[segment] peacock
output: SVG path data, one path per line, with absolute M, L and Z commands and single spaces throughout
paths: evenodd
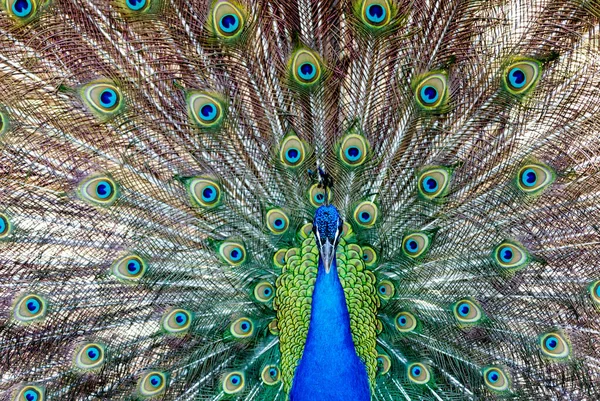
M 0 16 L 0 401 L 87 400 L 278 400 L 285 401 L 506 400 L 600 400 L 600 2 L 589 0 L 2 0 Z

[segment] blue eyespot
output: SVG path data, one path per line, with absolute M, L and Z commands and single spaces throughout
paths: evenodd
M 219 26 L 222 31 L 226 33 L 232 33 L 236 31 L 239 27 L 239 19 L 236 15 L 232 14 L 226 14 L 221 17 L 221 18 L 219 22 Z
M 141 264 L 136 260 L 133 259 L 128 262 L 127 267 L 128 272 L 132 274 L 138 274 L 141 269 Z
M 275 368 L 271 368 L 270 370 L 269 368 L 269 375 L 272 377 L 276 377 L 278 372 L 277 371 Z
M 105 199 L 111 196 L 112 192 L 113 192 L 112 187 L 107 181 L 99 181 L 96 186 L 96 195 L 101 199 Z
M 524 171 L 521 176 L 521 181 L 523 185 L 527 187 L 531 187 L 535 185 L 537 181 L 537 174 L 534 169 L 529 168 Z
M 286 156 L 286 160 L 291 163 L 296 163 L 300 158 L 301 154 L 299 150 L 295 148 L 289 148 L 286 153 L 285 156 Z
M 127 7 L 132 10 L 134 11 L 138 11 L 145 7 L 147 2 L 147 0 L 127 0 L 126 3 Z
M 595 290 L 597 296 L 600 298 L 600 283 L 598 286 L 597 284 L 596 290 L 596 292 Z
M 12 10 L 15 15 L 21 18 L 27 17 L 32 11 L 33 10 L 33 6 L 30 0 L 17 0 L 13 3 L 12 8 Z
M 386 11 L 384 7 L 378 4 L 372 4 L 367 7 L 366 11 L 366 15 L 369 21 L 376 24 L 380 23 L 385 20 L 386 15 Z
M 466 317 L 468 316 L 471 309 L 471 308 L 467 303 L 463 303 L 458 306 L 458 312 L 461 316 Z
M 175 320 L 177 324 L 177 325 L 182 326 L 186 324 L 188 319 L 187 315 L 184 313 L 180 312 L 175 315 Z
M 5 233 L 8 228 L 7 219 L 2 216 L 0 216 L 0 235 Z
M 159 387 L 160 386 L 162 382 L 162 378 L 158 375 L 152 375 L 149 379 L 150 384 L 155 388 Z
M 416 366 L 411 369 L 411 373 L 412 375 L 417 377 L 421 375 L 422 371 L 420 367 Z
M 499 379 L 500 377 L 497 372 L 493 371 L 490 371 L 487 376 L 488 380 L 492 383 L 496 383 Z
M 553 350 L 558 346 L 558 340 L 557 338 L 553 336 L 549 336 L 545 341 L 545 344 L 546 348 L 552 351 Z
M 317 193 L 314 197 L 315 202 L 318 203 L 322 203 L 324 201 L 325 197 L 323 193 Z
M 406 241 L 406 250 L 411 253 L 414 253 L 419 251 L 419 245 L 417 241 L 413 239 L 408 239 L 410 240 Z
M 398 319 L 398 324 L 401 326 L 405 326 L 407 323 L 407 318 L 404 316 L 400 316 Z
M 314 78 L 317 72 L 317 70 L 314 65 L 308 62 L 306 62 L 301 64 L 298 68 L 298 73 L 301 79 L 308 81 Z
M 240 248 L 236 247 L 237 248 L 232 249 L 230 253 L 230 257 L 232 261 L 236 262 L 240 260 L 242 258 L 243 254 Z
M 510 263 L 512 260 L 514 255 L 512 249 L 509 247 L 502 247 L 499 252 L 501 260 L 505 263 Z
M 249 331 L 251 329 L 251 325 L 247 322 L 245 321 L 240 324 L 240 326 L 241 330 L 245 333 Z
M 216 188 L 212 185 L 207 185 L 202 191 L 202 200 L 205 202 L 213 202 L 216 198 L 218 193 Z
M 40 310 L 41 306 L 40 302 L 38 300 L 34 299 L 31 299 L 27 301 L 26 306 L 28 311 L 33 314 L 37 313 Z
M 359 214 L 359 220 L 363 223 L 368 223 L 371 219 L 371 214 L 368 212 L 364 211 Z
M 275 219 L 274 224 L 275 227 L 280 228 L 284 225 L 284 221 L 282 219 L 278 218 L 279 219 Z
M 517 67 L 514 68 L 509 71 L 509 77 L 510 85 L 514 87 L 515 88 L 521 88 L 526 85 L 527 81 L 525 72 L 521 69 Z
M 379 292 L 382 294 L 386 294 L 387 290 L 386 291 L 386 286 L 383 286 L 383 285 L 379 287 Z
M 423 86 L 420 92 L 420 96 L 423 102 L 428 104 L 432 104 L 436 102 L 437 101 L 439 97 L 439 93 L 437 89 L 432 86 L 428 85 L 424 85 L 426 86 Z
M 236 385 L 237 385 L 242 382 L 240 381 L 242 380 L 240 375 L 235 374 L 231 376 L 230 379 L 231 384 Z
M 362 155 L 362 152 L 358 147 L 354 146 L 349 146 L 345 151 L 346 158 L 350 161 L 354 161 L 359 160 Z
M 199 117 L 204 121 L 211 121 L 215 119 L 217 115 L 217 107 L 213 104 L 207 103 L 200 108 Z
M 100 352 L 98 348 L 94 347 L 90 347 L 89 349 L 88 347 L 87 354 L 88 358 L 92 361 L 96 361 L 99 357 L 100 356 Z
M 263 291 L 263 295 L 266 297 L 268 297 L 272 294 L 272 290 L 268 287 L 265 287 Z
M 439 185 L 437 180 L 431 177 L 426 177 L 423 181 L 423 188 L 425 192 L 429 193 L 433 193 L 438 190 Z
M 39 396 L 37 392 L 33 390 L 28 390 L 23 394 L 26 400 L 31 401 L 37 401 L 39 400 Z
M 112 89 L 105 89 L 101 92 L 100 97 L 100 103 L 102 107 L 107 108 L 111 108 L 116 105 L 118 98 L 118 96 L 116 92 Z

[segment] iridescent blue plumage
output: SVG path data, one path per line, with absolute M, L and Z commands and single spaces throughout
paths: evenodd
M 311 315 L 308 334 L 302 358 L 297 368 L 290 396 L 290 401 L 313 401 L 318 400 L 341 401 L 370 401 L 370 386 L 364 362 L 357 356 L 350 329 L 350 319 L 343 289 L 338 276 L 335 252 L 341 233 L 342 221 L 336 208 L 330 204 L 317 208 L 313 222 L 313 227 L 319 250 L 318 272 L 312 299 Z

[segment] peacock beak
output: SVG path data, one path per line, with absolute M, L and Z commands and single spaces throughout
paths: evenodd
M 336 255 L 336 249 L 335 245 L 330 242 L 327 238 L 324 243 L 322 243 L 319 251 L 327 274 L 330 272 L 332 263 Z

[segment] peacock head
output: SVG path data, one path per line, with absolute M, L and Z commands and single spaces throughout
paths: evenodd
M 336 255 L 336 249 L 340 239 L 343 225 L 343 221 L 336 207 L 332 205 L 323 205 L 316 210 L 313 222 L 313 230 L 321 258 L 327 274 L 331 268 L 332 262 Z

